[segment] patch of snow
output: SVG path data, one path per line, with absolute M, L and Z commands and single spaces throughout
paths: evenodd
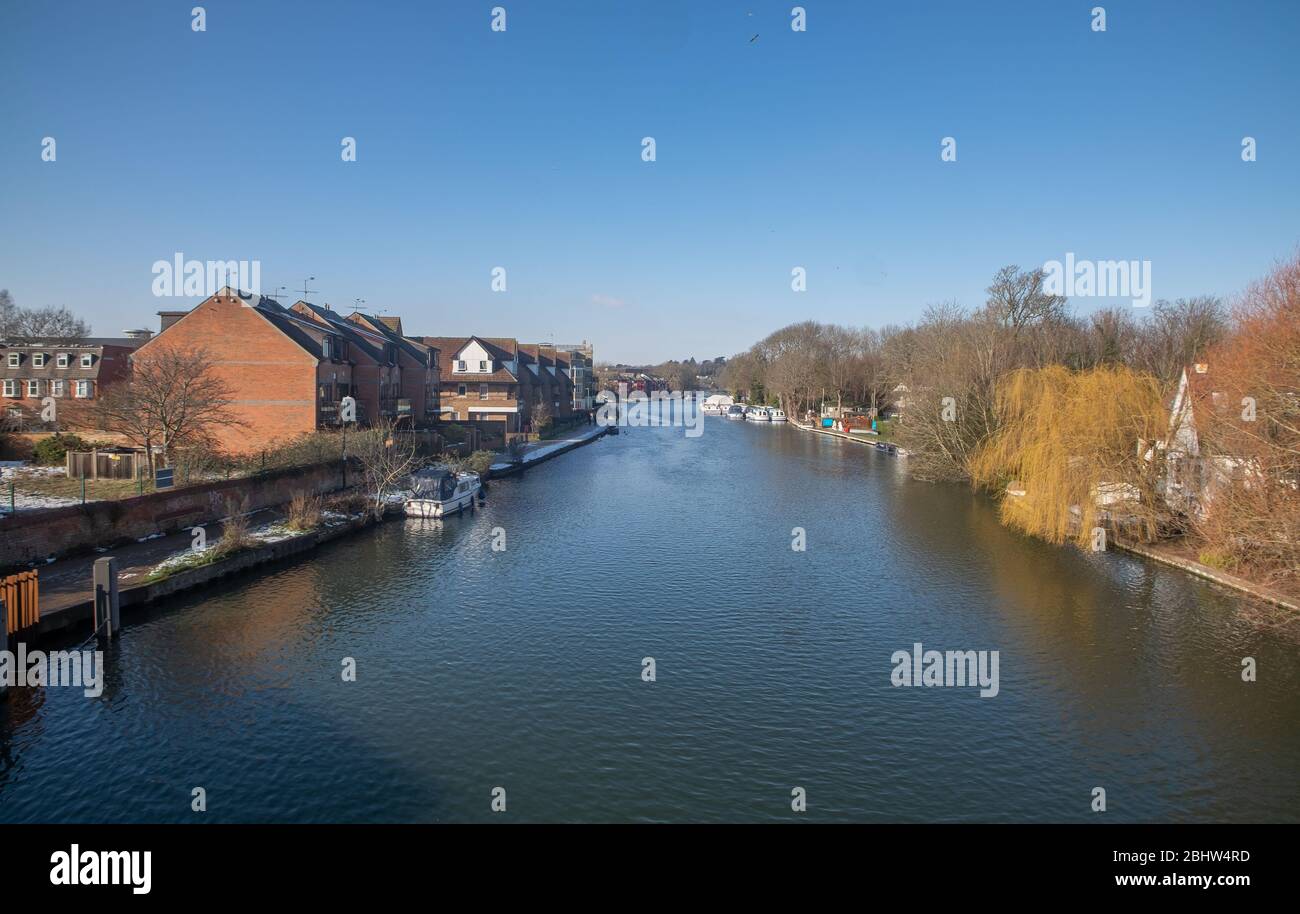
M 304 534 L 293 530 L 279 522 L 273 522 L 249 532 L 252 537 L 263 543 L 274 543 L 293 538 Z

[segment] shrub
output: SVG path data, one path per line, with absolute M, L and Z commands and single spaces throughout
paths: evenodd
M 1236 564 L 1231 556 L 1226 553 L 1213 549 L 1207 548 L 1201 550 L 1196 559 L 1202 564 L 1217 570 L 1230 571 Z
M 66 453 L 70 450 L 76 451 L 88 449 L 90 445 L 77 435 L 56 433 L 37 442 L 33 450 L 33 459 L 37 464 L 46 465 L 58 465 L 64 463 L 66 458 Z
M 239 456 L 228 461 L 230 468 L 241 474 L 250 474 L 262 471 L 302 467 L 341 461 L 343 453 L 342 431 L 315 431 L 291 439 L 274 441 L 268 448 Z M 350 440 L 348 450 L 352 450 Z
M 286 521 L 286 526 L 293 530 L 301 532 L 307 532 L 320 526 L 322 506 L 320 496 L 309 496 L 305 493 L 296 493 L 289 504 Z
M 204 445 L 197 445 L 177 449 L 174 453 L 174 466 L 179 479 L 187 481 L 228 476 L 232 465 L 231 459 L 219 451 Z
M 484 450 L 479 450 L 471 454 L 464 462 L 464 468 L 466 471 L 482 475 L 488 471 L 494 461 L 495 456 L 492 452 Z
M 325 502 L 322 509 L 350 516 L 354 516 L 366 512 L 369 507 L 369 501 L 363 493 L 356 491 L 350 491 L 330 496 Z
M 441 427 L 439 430 L 445 441 L 449 443 L 460 443 L 464 441 L 466 437 L 465 429 L 461 426 L 453 423 Z
M 511 463 L 518 464 L 522 462 L 523 458 L 527 451 L 527 444 L 522 440 L 517 438 L 509 442 L 506 448 L 506 453 Z
M 226 557 L 254 545 L 257 541 L 251 536 L 248 516 L 248 500 L 245 496 L 237 501 L 232 497 L 227 498 L 225 507 L 228 515 L 223 524 L 222 536 L 212 549 L 215 559 Z

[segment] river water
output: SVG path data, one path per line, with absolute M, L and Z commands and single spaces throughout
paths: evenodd
M 484 508 L 443 522 L 394 522 L 325 547 L 306 562 L 270 568 L 128 617 L 98 699 L 68 688 L 14 690 L 0 709 L 0 821 L 946 821 L 1300 821 L 1300 632 L 1295 618 L 1169 568 L 1121 554 L 1092 555 L 1036 542 L 999 527 L 992 504 L 962 487 L 911 482 L 900 459 L 793 429 L 708 418 L 698 439 L 678 429 L 629 429 L 491 486 Z M 894 687 L 892 654 L 920 642 L 925 650 L 998 651 L 998 694 L 982 698 L 978 687 Z M 1244 657 L 1255 658 L 1259 680 L 1242 682 Z M 191 811 L 193 788 L 205 789 L 207 812 Z M 791 811 L 793 788 L 804 788 L 807 812 Z M 496 787 L 505 789 L 506 812 L 491 811 Z M 356 682 L 342 681 L 344 657 L 355 661 Z M 1092 812 L 1096 787 L 1105 789 L 1106 812 Z M 643 658 L 654 658 L 654 682 L 643 680 Z

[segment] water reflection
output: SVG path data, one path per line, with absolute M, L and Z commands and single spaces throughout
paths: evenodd
M 489 821 L 489 787 L 507 786 L 512 821 L 786 821 L 792 784 L 809 788 L 809 819 L 904 821 L 1088 821 L 1091 788 L 1107 787 L 1111 820 L 1295 820 L 1300 810 L 1296 624 L 1221 589 L 1135 558 L 1050 547 L 1001 528 L 991 505 L 962 487 L 913 483 L 901 462 L 866 448 L 781 429 L 707 418 L 704 437 L 688 440 L 679 429 L 631 429 L 496 484 L 476 512 L 436 521 L 407 520 L 326 546 L 311 560 L 245 576 L 131 618 L 109 665 L 112 695 L 97 704 L 57 689 L 16 696 L 0 714 L 0 820 L 188 820 L 191 787 L 208 789 L 210 821 Z M 890 654 L 920 641 L 928 648 L 1000 651 L 1001 692 L 992 700 L 965 689 L 892 689 Z M 1260 682 L 1240 682 L 1241 657 L 1258 658 Z M 656 657 L 658 681 L 640 680 L 644 656 Z M 90 746 L 104 766 L 68 766 Z M 791 550 L 793 527 L 806 531 L 807 552 Z M 356 661 L 357 682 L 341 680 L 343 658 Z M 492 551 L 493 527 L 505 528 L 507 549 Z

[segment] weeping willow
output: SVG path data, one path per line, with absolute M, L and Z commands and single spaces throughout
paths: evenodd
M 1153 444 L 1167 429 L 1168 417 L 1164 408 L 1159 383 L 1154 377 L 1122 367 L 1100 367 L 1078 373 L 1058 365 L 1035 369 L 1021 369 L 1002 377 L 995 391 L 996 432 L 980 447 L 970 465 L 973 481 L 1000 494 L 1000 514 L 1004 524 L 1055 543 L 1073 541 L 1086 548 L 1096 526 L 1118 526 L 1143 539 L 1153 539 L 1157 529 L 1158 450 Z

